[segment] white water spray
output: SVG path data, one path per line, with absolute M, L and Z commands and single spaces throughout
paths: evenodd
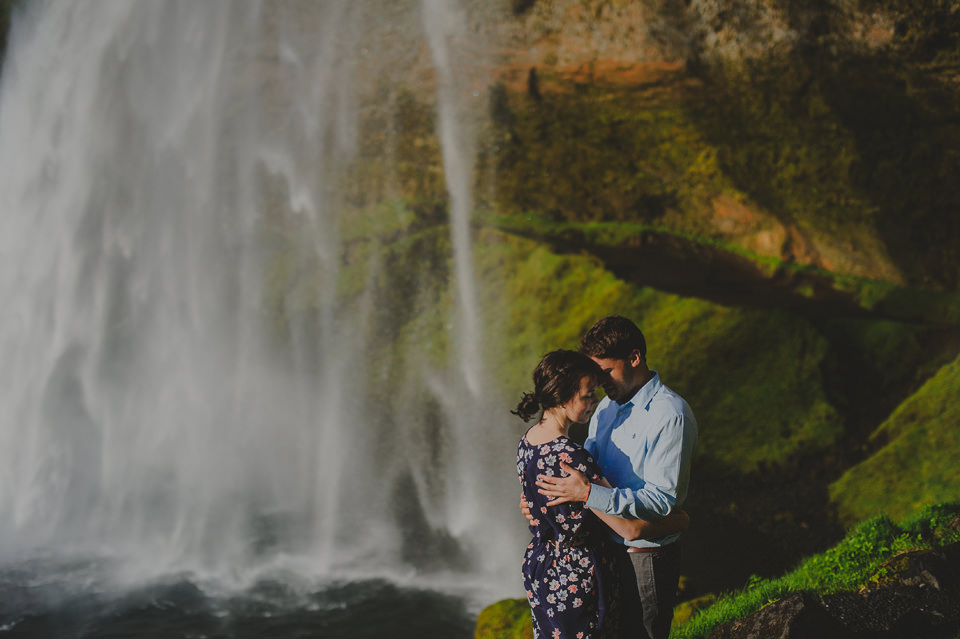
M 505 583 L 513 585 L 517 540 L 495 523 L 512 499 L 508 460 L 495 467 L 506 476 L 489 481 L 491 458 L 513 447 L 485 429 L 486 394 L 470 236 L 472 153 L 470 124 L 450 42 L 459 18 L 449 3 L 424 0 L 422 4 L 357 2 L 115 2 L 100 0 L 82 3 L 32 2 L 16 23 L 0 88 L 0 292 L 8 310 L 0 316 L 0 353 L 6 365 L 0 396 L 0 562 L 48 550 L 111 556 L 138 580 L 183 569 L 238 582 L 287 556 L 318 573 L 345 570 L 399 572 L 426 569 L 408 552 L 413 535 L 437 546 L 433 569 L 491 570 Z M 372 284 L 386 267 L 373 255 L 359 294 L 342 304 L 344 250 L 341 225 L 350 165 L 357 153 L 362 72 L 389 68 L 390 60 L 364 66 L 361 57 L 386 53 L 370 35 L 398 21 L 423 26 L 410 37 L 427 40 L 435 67 L 438 125 L 450 201 L 457 306 L 455 359 L 440 370 L 414 367 L 386 373 L 396 387 L 370 389 L 365 383 L 382 365 L 372 357 L 383 349 L 371 319 L 382 302 Z M 387 415 L 383 398 L 417 388 L 433 389 L 442 424 L 418 405 Z M 287 284 L 278 294 L 272 277 Z

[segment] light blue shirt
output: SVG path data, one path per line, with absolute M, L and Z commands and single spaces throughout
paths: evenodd
M 697 445 L 698 427 L 693 413 L 685 400 L 661 382 L 657 373 L 653 370 L 653 377 L 629 400 L 621 405 L 607 397 L 602 400 L 590 421 L 588 433 L 584 446 L 597 462 L 606 478 L 615 489 L 593 484 L 586 505 L 601 512 L 631 519 L 658 520 L 683 504 L 687 496 L 692 458 Z M 666 545 L 675 541 L 681 535 L 677 533 L 655 541 L 644 540 L 620 541 L 632 546 L 651 547 Z

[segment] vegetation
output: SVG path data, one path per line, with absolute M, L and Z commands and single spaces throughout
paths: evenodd
M 836 546 L 820 554 L 807 558 L 794 569 L 781 577 L 773 579 L 754 578 L 742 590 L 720 596 L 715 603 L 699 612 L 688 622 L 676 625 L 671 635 L 675 639 L 692 639 L 704 636 L 722 623 L 751 614 L 767 604 L 795 591 L 805 591 L 815 595 L 824 595 L 846 590 L 854 590 L 886 577 L 885 564 L 901 552 L 935 548 L 960 541 L 960 505 L 954 503 L 929 506 L 898 525 L 884 515 L 879 515 L 859 524 Z
M 503 220 L 487 214 L 477 218 L 484 226 L 477 231 L 474 246 L 487 369 L 495 372 L 497 401 L 506 409 L 529 384 L 529 373 L 543 353 L 557 347 L 575 348 L 582 333 L 602 314 L 619 313 L 638 319 L 650 343 L 649 362 L 669 385 L 688 398 L 702 424 L 697 466 L 701 482 L 747 478 L 772 473 L 809 484 L 805 464 L 816 455 L 820 469 L 810 469 L 822 482 L 846 468 L 852 453 L 843 448 L 858 431 L 865 435 L 941 364 L 945 352 L 922 325 L 865 318 L 814 322 L 787 310 L 736 307 L 675 295 L 630 283 L 614 275 L 597 255 L 558 252 L 545 243 L 492 228 Z M 347 250 L 336 271 L 337 299 L 344 308 L 370 305 L 365 326 L 376 361 L 391 363 L 370 372 L 372 388 L 389 387 L 391 380 L 376 376 L 414 367 L 446 365 L 452 344 L 449 326 L 456 305 L 448 227 L 428 203 L 391 201 L 346 218 L 341 228 Z M 273 280 L 278 315 L 319 312 L 325 265 L 304 266 L 289 245 L 304 234 L 293 232 L 279 235 Z M 601 241 L 629 242 L 626 223 L 555 222 L 546 232 L 554 236 L 585 227 Z M 809 515 L 785 513 L 758 504 L 755 511 L 739 513 L 760 529 L 770 530 L 766 520 L 810 522 Z M 740 489 L 756 494 L 756 482 L 751 479 L 708 509 L 742 508 Z M 409 389 L 405 394 L 425 406 L 431 405 L 427 389 Z M 701 511 L 699 520 L 707 525 L 724 523 Z M 531 215 L 531 229 L 513 229 L 532 236 L 539 219 Z M 926 496 L 938 500 L 955 498 L 944 492 Z M 811 508 L 823 512 L 826 494 Z M 943 441 L 943 451 L 955 450 L 957 445 Z
M 746 39 L 763 36 L 750 33 L 750 12 L 777 14 L 796 37 L 759 47 L 749 55 L 710 55 L 694 46 L 685 68 L 650 79 L 618 83 L 616 78 L 570 79 L 549 67 L 537 68 L 540 90 L 521 93 L 499 88 L 493 98 L 494 131 L 490 137 L 497 178 L 492 208 L 514 216 L 533 211 L 558 222 L 619 222 L 668 228 L 737 245 L 762 255 L 890 283 L 953 290 L 960 284 L 956 190 L 950 187 L 960 170 L 954 150 L 960 146 L 960 127 L 956 123 L 957 101 L 956 4 L 943 1 L 923 5 L 896 0 L 863 6 L 829 1 L 808 7 L 778 2 L 734 3 L 700 31 L 687 32 L 695 41 L 713 29 L 731 30 Z M 880 14 L 884 16 L 866 36 L 859 31 Z M 672 25 L 688 31 L 699 16 L 689 15 L 690 23 Z
M 843 430 L 843 423 L 826 392 L 822 371 L 829 356 L 829 344 L 808 321 L 784 311 L 739 308 L 673 295 L 627 283 L 613 275 L 597 257 L 556 253 L 544 244 L 489 229 L 478 233 L 475 260 L 487 335 L 488 367 L 498 372 L 498 393 L 506 406 L 529 382 L 530 371 L 545 351 L 560 347 L 575 348 L 583 332 L 601 315 L 617 313 L 638 319 L 650 343 L 649 362 L 669 385 L 689 399 L 703 425 L 699 450 L 703 463 L 742 474 L 769 465 L 782 467 L 813 451 L 829 451 Z M 448 226 L 425 222 L 422 213 L 395 210 L 391 208 L 382 231 L 363 235 L 363 215 L 343 230 L 351 239 L 345 262 L 337 267 L 337 297 L 348 307 L 375 298 L 365 330 L 374 337 L 374 347 L 401 369 L 415 361 L 436 364 L 446 361 L 450 342 L 447 327 L 456 292 L 451 276 Z M 304 265 L 293 245 L 302 234 L 292 232 L 279 238 L 270 278 L 274 312 L 280 318 L 314 311 L 323 298 L 326 265 Z
M 957 286 L 956 254 L 943 239 L 957 233 L 950 217 L 960 203 L 945 182 L 959 170 L 949 150 L 960 144 L 960 130 L 948 120 L 957 107 L 954 90 L 915 70 L 905 73 L 902 58 L 888 52 L 848 52 L 847 56 L 806 58 L 793 55 L 773 56 L 746 69 L 711 70 L 715 100 L 690 102 L 690 115 L 718 151 L 718 163 L 737 188 L 820 247 L 824 259 L 843 272 L 857 267 L 849 261 L 869 259 L 875 262 L 868 268 L 886 271 L 880 279 L 896 280 L 898 271 L 914 284 L 935 282 L 951 289 Z M 915 254 L 915 246 L 931 246 L 922 256 Z M 879 102 L 886 106 L 881 111 L 870 107 Z M 913 89 L 919 81 L 923 90 Z
M 617 313 L 635 318 L 644 330 L 649 346 L 648 360 L 666 383 L 689 399 L 702 425 L 700 443 L 701 462 L 747 474 L 762 464 L 783 466 L 803 452 L 829 450 L 842 430 L 842 423 L 827 398 L 821 372 L 829 345 L 805 320 L 780 311 L 741 309 L 673 295 L 631 285 L 611 275 L 596 258 L 583 255 L 559 255 L 536 242 L 487 231 L 479 245 L 477 258 L 482 281 L 489 286 L 484 305 L 500 333 L 510 338 L 495 355 L 494 370 L 503 371 L 503 385 L 515 393 L 529 385 L 528 375 L 544 352 L 557 347 L 575 348 L 583 332 L 601 315 Z
M 496 374 L 498 402 L 508 407 L 528 385 L 531 367 L 547 349 L 575 346 L 582 332 L 601 314 L 620 313 L 637 319 L 649 337 L 651 366 L 692 404 L 702 426 L 697 465 L 699 481 L 723 486 L 699 521 L 714 526 L 722 509 L 730 521 L 797 551 L 793 541 L 833 527 L 831 506 L 847 526 L 880 512 L 901 518 L 928 504 L 960 498 L 960 478 L 950 474 L 960 420 L 947 398 L 957 386 L 960 314 L 960 229 L 957 225 L 958 107 L 955 3 L 884 0 L 878 4 L 823 2 L 803 9 L 779 2 L 735 3 L 717 28 L 737 31 L 740 9 L 775 12 L 797 36 L 727 59 L 694 50 L 684 65 L 632 83 L 567 77 L 557 64 L 535 69 L 539 85 L 522 90 L 494 87 L 489 128 L 481 132 L 474 191 L 482 213 L 475 214 L 475 254 L 486 364 Z M 335 278 L 338 305 L 354 308 L 378 299 L 363 330 L 373 337 L 375 357 L 393 367 L 445 362 L 455 343 L 449 330 L 456 292 L 451 265 L 444 186 L 433 109 L 408 88 L 384 85 L 360 114 L 363 133 L 356 156 L 344 173 L 341 264 L 308 264 L 282 257 L 302 233 L 281 233 L 271 283 L 277 316 L 316 313 L 321 290 Z M 713 291 L 675 294 L 654 288 L 658 265 L 638 267 L 631 256 L 666 245 L 705 259 L 685 262 L 706 283 L 712 266 L 725 261 L 748 265 L 749 277 L 789 288 L 790 307 L 761 299 L 733 300 Z M 770 505 L 782 491 L 768 486 L 773 476 L 783 483 L 814 484 L 805 515 L 796 502 Z M 756 579 L 754 604 L 806 579 L 798 573 L 786 581 Z M 883 12 L 878 35 L 857 35 L 857 12 Z M 885 525 L 898 540 L 906 529 L 875 522 L 876 534 L 857 527 L 859 539 L 880 539 Z M 845 300 L 842 310 L 803 304 L 820 298 Z M 408 395 L 428 405 L 429 394 L 413 390 Z
M 476 629 L 474 635 L 475 639 L 533 639 L 533 629 L 529 604 L 525 598 L 518 599 L 505 599 L 486 607 L 478 616 Z
M 703 596 L 700 601 L 679 604 L 676 614 L 671 639 L 696 639 L 705 636 L 722 623 L 746 616 L 793 592 L 802 591 L 821 596 L 843 591 L 852 591 L 873 583 L 880 583 L 893 576 L 893 559 L 904 552 L 942 547 L 960 541 L 960 503 L 930 505 L 897 525 L 886 515 L 879 515 L 861 523 L 853 529 L 834 547 L 803 560 L 796 568 L 777 578 L 765 579 L 755 576 L 741 589 L 723 594 Z M 526 599 L 503 600 L 484 609 L 479 617 L 476 637 L 521 637 L 532 628 Z
M 540 211 L 556 219 L 572 221 L 627 220 L 648 224 L 662 219 L 669 209 L 688 208 L 698 200 L 732 185 L 719 170 L 713 154 L 676 99 L 653 99 L 641 89 L 614 90 L 590 85 L 572 85 L 568 92 L 551 94 L 540 101 L 524 96 L 511 95 L 501 88 L 494 93 L 492 110 L 502 151 L 498 157 L 497 208 L 507 212 Z
M 915 393 L 902 403 L 870 437 L 870 442 L 879 449 L 862 462 L 851 468 L 830 487 L 830 495 L 844 521 L 853 522 L 879 512 L 895 517 L 908 516 L 930 503 L 960 498 L 960 469 L 955 462 L 960 445 L 960 406 L 957 401 L 957 391 L 960 386 L 960 357 L 942 368 Z
M 623 247 L 672 242 L 687 245 L 688 251 L 695 254 L 709 251 L 717 260 L 744 260 L 753 265 L 756 278 L 771 280 L 790 276 L 793 294 L 810 298 L 818 296 L 815 290 L 825 288 L 848 295 L 851 307 L 857 306 L 883 317 L 951 326 L 960 324 L 960 294 L 898 286 L 883 281 L 844 274 L 771 255 L 759 253 L 731 240 L 702 235 L 659 224 L 599 221 L 595 222 L 559 221 L 542 214 L 526 213 L 517 216 L 487 213 L 478 214 L 477 220 L 510 233 L 537 238 L 552 245 L 589 247 L 596 255 Z

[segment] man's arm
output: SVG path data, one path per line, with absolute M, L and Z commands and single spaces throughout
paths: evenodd
M 592 510 L 602 521 L 616 533 L 628 541 L 640 539 L 658 539 L 677 532 L 681 532 L 689 527 L 690 521 L 689 516 L 684 510 L 680 509 L 654 521 L 609 515 L 597 510 Z M 594 488 L 611 488 L 610 484 L 604 478 L 600 483 L 591 484 L 585 475 L 565 463 L 561 463 L 561 468 L 567 476 L 563 477 L 541 476 L 536 483 L 541 487 L 540 492 L 554 498 L 546 505 L 550 506 L 571 501 L 586 502 Z
M 592 486 L 586 504 L 589 508 L 612 515 L 635 519 L 656 520 L 671 512 L 679 499 L 685 497 L 696 440 L 696 423 L 692 415 L 687 416 L 681 412 L 669 417 L 649 446 L 643 459 L 642 474 L 643 485 L 639 488 L 608 488 L 601 486 Z
M 598 511 L 591 511 L 618 535 L 627 541 L 634 541 L 639 539 L 654 540 L 660 539 L 669 535 L 687 530 L 690 525 L 690 517 L 684 509 L 677 509 L 658 521 L 650 521 L 639 519 L 628 519 L 606 514 Z
M 537 483 L 541 493 L 551 498 L 547 506 L 572 501 L 584 501 L 586 506 L 596 511 L 625 518 L 655 521 L 667 515 L 675 506 L 679 495 L 685 495 L 689 476 L 690 465 L 696 441 L 696 424 L 691 415 L 689 420 L 681 413 L 673 416 L 665 423 L 647 451 L 643 464 L 643 487 L 638 489 L 624 488 L 610 488 L 596 484 L 590 484 L 583 475 L 573 472 L 562 478 L 540 476 Z

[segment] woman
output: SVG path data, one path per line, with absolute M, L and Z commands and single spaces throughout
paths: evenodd
M 618 608 L 622 589 L 633 585 L 633 572 L 624 546 L 611 538 L 610 529 L 625 539 L 658 538 L 687 527 L 690 521 L 685 512 L 674 514 L 658 522 L 624 519 L 593 511 L 576 502 L 546 507 L 547 498 L 539 493 L 536 484 L 537 475 L 561 476 L 560 462 L 564 462 L 588 476 L 592 482 L 607 485 L 590 454 L 566 435 L 571 424 L 587 422 L 597 404 L 595 390 L 604 373 L 589 357 L 575 351 L 557 350 L 545 355 L 533 373 L 534 391 L 524 395 L 514 413 L 526 422 L 540 414 L 540 420 L 525 433 L 518 446 L 517 467 L 525 498 L 535 522 L 530 527 L 533 538 L 527 548 L 523 563 L 524 584 L 534 619 L 534 637 L 555 639 L 605 639 L 631 635 Z

